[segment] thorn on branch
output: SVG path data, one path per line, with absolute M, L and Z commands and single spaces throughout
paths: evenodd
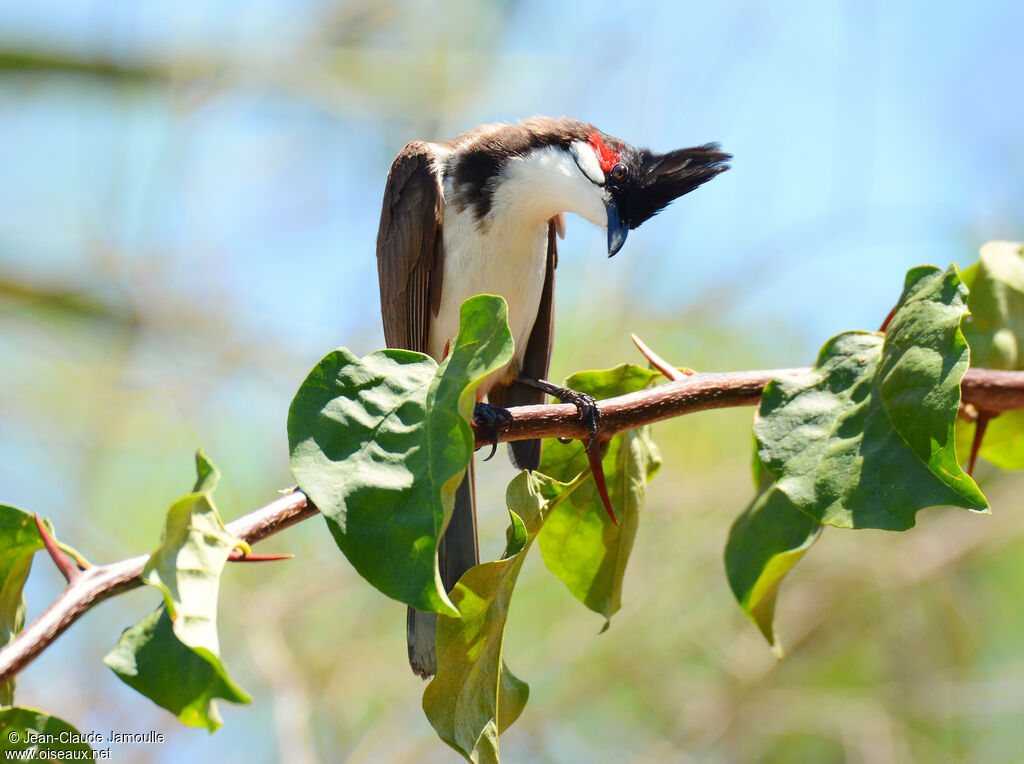
M 229 562 L 261 562 L 274 561 L 288 559 L 292 559 L 296 556 L 292 554 L 246 554 L 236 549 L 231 552 L 228 558 Z
M 631 339 L 641 352 L 657 370 L 670 380 L 675 381 L 696 373 L 693 369 L 685 368 L 678 368 L 671 365 L 655 352 L 634 333 L 631 333 Z
M 72 560 L 65 555 L 60 549 L 57 542 L 46 528 L 38 513 L 34 513 L 36 527 L 45 548 L 58 569 L 69 584 L 81 575 L 81 572 Z
M 989 422 L 995 415 L 988 411 L 980 410 L 977 413 L 975 429 L 971 447 L 971 451 L 967 471 L 968 475 L 973 476 L 974 469 L 983 439 Z
M 605 445 L 601 442 L 593 441 L 585 449 L 598 491 L 608 515 L 616 526 L 621 525 L 617 519 L 608 493 L 602 461 Z

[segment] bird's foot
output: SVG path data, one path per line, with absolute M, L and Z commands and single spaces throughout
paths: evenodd
M 592 446 L 601 421 L 600 411 L 594 398 L 588 394 L 577 391 L 567 387 L 556 385 L 550 382 L 520 377 L 518 381 L 522 383 L 540 390 L 556 398 L 563 403 L 576 405 L 577 411 L 577 418 L 587 429 L 589 433 L 587 444 L 588 451 Z
M 601 422 L 601 416 L 595 399 L 587 394 L 543 380 L 520 376 L 518 382 L 540 390 L 558 399 L 563 403 L 569 403 L 576 406 L 578 419 L 587 429 L 590 435 L 585 447 L 590 466 L 601 498 L 607 513 L 615 525 L 619 525 L 608 493 L 601 459 L 604 451 L 603 443 L 596 441 L 596 435 Z
M 553 396 L 558 398 L 563 403 L 570 403 L 576 406 L 578 419 L 587 429 L 589 433 L 589 438 L 587 442 L 587 449 L 591 450 L 601 419 L 600 411 L 594 398 L 588 394 L 563 387 L 556 392 L 552 392 Z
M 491 444 L 491 451 L 483 461 L 488 461 L 494 456 L 499 440 L 500 433 L 508 428 L 513 418 L 509 410 L 487 403 L 477 401 L 473 415 L 473 422 L 482 429 L 482 433 Z

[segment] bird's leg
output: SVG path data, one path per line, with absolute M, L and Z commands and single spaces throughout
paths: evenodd
M 570 403 L 576 406 L 579 420 L 587 427 L 590 436 L 585 448 L 598 491 L 607 513 L 615 525 L 619 525 L 608 494 L 605 477 L 601 460 L 604 452 L 604 444 L 595 439 L 601 417 L 596 401 L 592 396 L 563 386 L 556 385 L 551 382 L 519 375 L 516 380 L 522 384 L 537 389 L 558 399 L 564 403 Z
M 512 421 L 512 415 L 507 409 L 479 401 L 475 405 L 472 421 L 482 429 L 482 434 L 491 442 L 491 451 L 483 461 L 488 461 L 494 456 L 499 440 L 499 433 L 508 428 Z

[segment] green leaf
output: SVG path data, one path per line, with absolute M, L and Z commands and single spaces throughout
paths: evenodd
M 795 507 L 785 494 L 773 486 L 759 494 L 751 504 L 736 520 L 731 528 L 724 555 L 728 582 L 742 609 L 758 627 L 777 655 L 781 658 L 782 650 L 775 636 L 773 623 L 776 599 L 782 580 L 820 536 L 822 526 Z
M 219 478 L 219 473 L 200 451 L 196 454 L 197 479 L 193 492 L 177 500 L 167 511 L 162 543 L 151 555 L 143 570 L 142 580 L 162 591 L 177 637 L 185 644 L 214 656 L 219 655 L 216 615 L 220 576 L 232 550 L 245 543 L 228 533 L 213 503 L 211 494 Z
M 220 576 L 232 549 L 248 546 L 227 532 L 214 506 L 211 495 L 220 474 L 200 450 L 196 456 L 197 478 L 193 491 L 174 502 L 167 512 L 162 543 L 151 555 L 143 570 L 142 581 L 162 591 L 165 605 L 124 633 L 115 649 L 103 659 L 126 683 L 177 715 L 182 722 L 191 726 L 203 726 L 212 732 L 222 725 L 212 698 L 219 697 L 231 702 L 249 703 L 249 696 L 231 680 L 221 658 L 216 623 L 216 615 Z
M 24 627 L 25 609 L 23 589 L 29 573 L 34 552 L 44 547 L 32 514 L 12 506 L 0 504 L 0 645 L 8 643 Z M 0 705 L 12 704 L 16 680 L 12 679 L 0 684 Z M 48 530 L 52 530 L 47 520 Z
M 549 514 L 580 482 L 569 485 L 560 484 L 543 475 L 524 471 L 511 481 L 506 494 L 511 520 L 508 545 L 502 559 L 473 567 L 462 576 L 450 596 L 462 615 L 460 619 L 439 615 L 436 638 L 437 673 L 424 692 L 423 707 L 428 719 L 442 740 L 475 764 L 498 761 L 498 736 L 516 720 L 524 708 L 529 692 L 528 686 L 509 671 L 503 660 L 503 642 L 508 608 L 517 578 L 533 540 Z
M 184 644 L 175 634 L 175 625 L 165 605 L 161 605 L 157 610 L 123 633 L 116 646 L 103 660 L 126 684 L 177 716 L 186 726 L 205 727 L 212 733 L 223 724 L 213 699 L 219 698 L 236 703 L 249 703 L 251 698 L 229 678 L 220 660 Z
M 774 380 L 765 388 L 755 429 L 761 459 L 777 480 L 777 485 L 799 509 L 820 522 L 840 527 L 903 530 L 913 527 L 917 510 L 936 505 L 949 505 L 987 512 L 987 502 L 973 480 L 960 469 L 955 454 L 954 429 L 960 398 L 960 381 L 968 365 L 968 348 L 958 325 L 965 312 L 965 290 L 953 265 L 945 273 L 933 267 L 915 268 L 908 273 L 905 289 L 886 334 L 847 332 L 832 339 L 823 347 L 815 367 L 808 373 Z
M 881 397 L 893 426 L 930 471 L 962 497 L 967 508 L 987 508 L 986 499 L 972 479 L 960 469 L 955 453 L 955 425 L 961 398 L 960 382 L 968 367 L 969 349 L 959 326 L 966 313 L 966 291 L 954 264 L 944 272 L 934 267 L 918 267 L 908 272 L 903 296 L 888 326 L 879 370 Z
M 288 422 L 292 474 L 301 488 L 325 516 L 339 548 L 363 577 L 385 594 L 422 610 L 457 615 L 440 579 L 436 557 L 438 542 L 450 519 L 456 491 L 472 455 L 474 438 L 470 423 L 475 402 L 475 389 L 485 376 L 507 364 L 514 348 L 507 322 L 507 307 L 503 298 L 481 294 L 462 305 L 460 332 L 441 366 L 424 354 L 394 349 L 379 351 L 360 359 L 343 348 L 327 355 L 311 372 L 292 401 Z
M 602 461 L 611 500 L 621 523 L 616 527 L 607 515 L 592 477 L 583 443 L 562 444 L 552 439 L 545 443 L 539 471 L 567 484 L 582 474 L 588 478 L 567 500 L 557 505 L 546 522 L 538 542 L 546 565 L 586 607 L 604 616 L 607 629 L 611 616 L 620 609 L 623 578 L 635 537 L 647 482 L 661 465 L 658 452 L 650 436 L 650 428 L 646 426 L 618 434 L 611 439 Z M 579 372 L 565 380 L 566 386 L 602 399 L 643 390 L 659 375 L 630 363 L 608 370 Z
M 964 322 L 963 331 L 971 350 L 971 365 L 975 367 L 1011 370 L 1024 370 L 1024 281 L 1024 245 L 1016 242 L 994 241 L 981 246 L 979 261 L 963 272 L 963 279 L 970 291 L 967 302 L 971 314 Z
M 33 760 L 44 761 L 77 758 L 91 758 L 91 756 L 74 756 L 74 754 L 92 754 L 92 749 L 85 740 L 96 733 L 83 735 L 65 721 L 34 708 L 8 706 L 0 708 L 0 750 L 14 752 L 33 752 Z

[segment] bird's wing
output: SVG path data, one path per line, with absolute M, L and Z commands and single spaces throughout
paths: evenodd
M 441 231 L 442 209 L 442 195 L 438 177 L 434 170 L 430 147 L 425 142 L 415 142 L 407 145 L 392 164 L 386 185 L 377 241 L 377 258 L 382 312 L 385 337 L 388 346 L 426 352 L 430 319 L 438 313 L 441 291 L 443 248 Z
M 525 376 L 546 381 L 550 364 L 554 332 L 554 285 L 557 262 L 556 226 L 553 219 L 549 224 L 546 276 L 536 319 L 528 340 L 521 371 Z M 495 405 L 509 407 L 544 403 L 546 397 L 543 392 L 514 381 L 508 387 L 491 389 L 487 399 Z M 541 439 L 510 442 L 508 446 L 513 463 L 520 469 L 537 469 L 541 453 Z

